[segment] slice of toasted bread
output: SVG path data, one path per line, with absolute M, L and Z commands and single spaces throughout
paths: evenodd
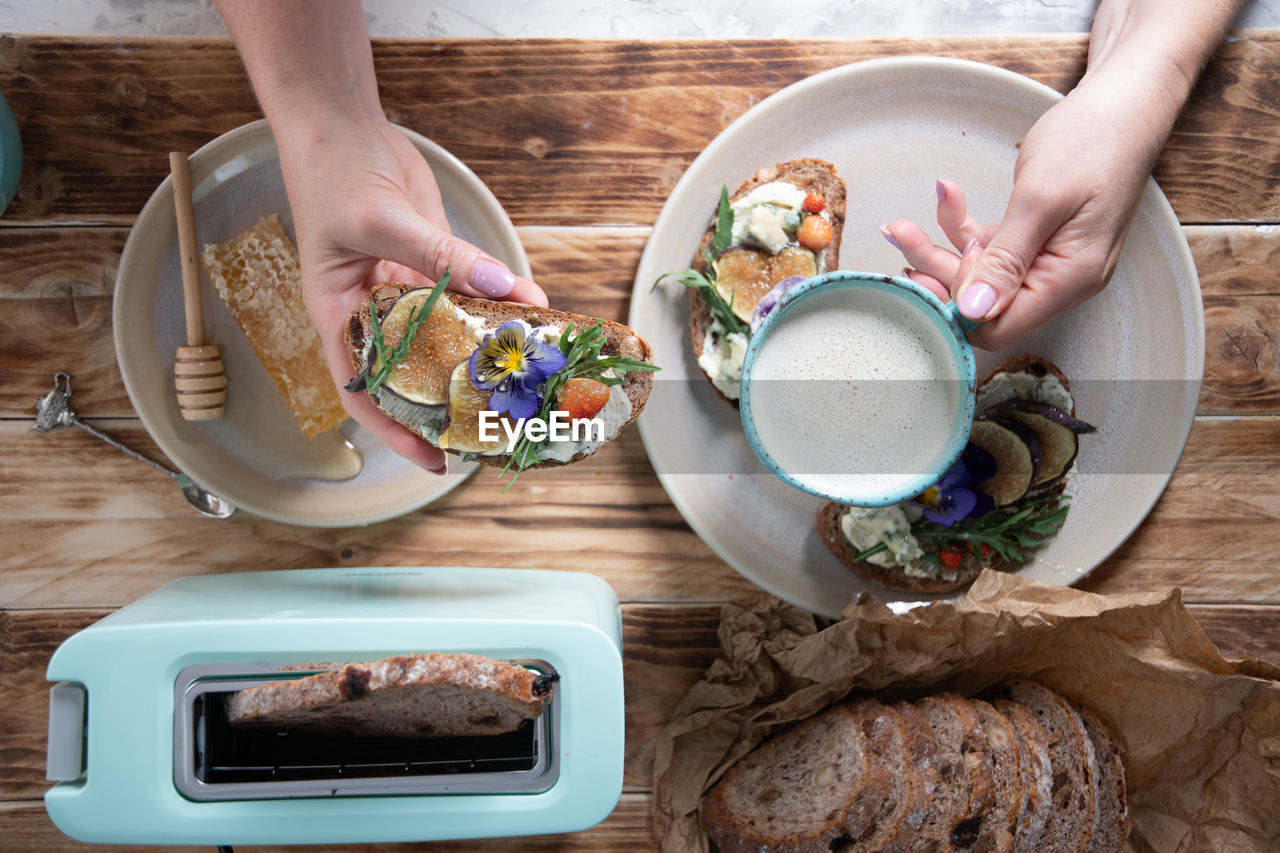
M 730 196 L 730 202 L 737 201 L 759 186 L 775 181 L 789 182 L 806 191 L 822 195 L 825 201 L 824 211 L 832 226 L 832 241 L 825 250 L 819 273 L 833 271 L 839 268 L 840 248 L 847 206 L 847 190 L 844 182 L 830 162 L 814 158 L 803 158 L 776 164 L 772 167 L 760 169 L 749 179 L 743 182 Z M 690 323 L 695 359 L 702 357 L 707 331 L 712 327 L 712 313 L 709 305 L 702 297 L 698 289 L 690 289 L 691 308 Z M 718 203 L 693 261 L 693 268 L 700 272 L 707 272 L 705 253 L 712 246 L 716 232 Z M 704 371 L 704 376 L 723 400 L 737 407 L 737 398 L 726 395 Z
M 227 714 L 231 725 L 328 734 L 394 737 L 442 737 L 498 734 L 516 729 L 527 720 L 537 718 L 551 701 L 556 675 L 539 675 L 525 667 L 475 654 L 453 653 L 427 653 L 396 656 L 369 663 L 344 664 L 338 669 L 288 681 L 270 683 L 240 691 L 227 697 Z
M 653 363 L 652 350 L 646 341 L 626 326 L 614 321 L 520 303 L 485 300 L 448 292 L 448 300 L 470 316 L 483 318 L 486 329 L 492 331 L 508 320 L 522 320 L 532 326 L 553 325 L 565 330 L 571 322 L 578 333 L 600 322 L 606 340 L 601 355 L 621 355 Z M 373 334 L 370 317 L 370 308 L 378 310 L 380 317 L 403 294 L 415 288 L 413 284 L 387 283 L 374 288 L 358 310 L 350 315 L 345 332 L 349 360 L 356 375 L 364 371 Z M 630 402 L 630 415 L 617 432 L 631 424 L 645 407 L 654 377 L 649 371 L 632 371 L 624 374 L 624 382 L 611 390 L 624 392 Z M 595 452 L 597 446 L 571 456 L 568 462 L 550 459 L 528 466 L 529 469 L 561 466 L 585 458 Z M 475 462 L 492 467 L 505 467 L 510 457 L 504 454 L 475 456 Z M 446 452 L 461 455 L 456 449 L 445 448 Z M 376 394 L 369 397 L 381 408 Z M 616 434 L 606 437 L 606 442 L 615 438 Z
M 865 561 L 854 561 L 853 557 L 859 550 L 850 543 L 841 526 L 842 516 L 848 507 L 835 502 L 827 502 L 820 507 L 814 526 L 828 550 L 852 570 L 879 584 L 894 589 L 926 593 L 943 593 L 958 590 L 973 582 L 984 568 L 1005 568 L 1005 561 L 997 558 L 984 564 L 971 554 L 965 553 L 960 564 L 955 570 L 934 576 L 924 576 L 906 573 L 900 565 L 882 566 Z M 1065 391 L 1070 392 L 1069 380 L 1059 367 L 1043 358 L 1031 355 L 1020 355 L 1007 360 L 986 376 L 978 386 L 979 394 L 1000 373 L 1025 373 L 1037 379 L 1050 375 L 1054 376 Z M 1059 479 L 1050 487 L 1060 492 L 1065 488 L 1065 479 Z M 1074 400 L 1068 414 L 1075 415 Z

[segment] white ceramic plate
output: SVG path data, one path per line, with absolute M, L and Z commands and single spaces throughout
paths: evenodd
M 867 585 L 831 556 L 812 529 L 820 500 L 791 489 L 764 471 L 744 439 L 738 412 L 717 397 L 699 372 L 691 351 L 687 296 L 677 283 L 650 290 L 661 273 L 689 266 L 724 184 L 732 191 L 758 168 L 808 155 L 832 161 L 848 183 L 848 210 L 841 251 L 841 268 L 898 274 L 905 261 L 879 234 L 879 226 L 897 218 L 913 219 L 946 244 L 936 221 L 935 179 L 952 178 L 964 187 L 971 212 L 982 222 L 998 221 L 1010 194 L 1018 141 L 1061 94 L 1015 73 L 969 61 L 921 57 L 870 61 L 833 69 L 790 86 L 757 105 L 724 130 L 688 168 L 657 220 L 636 274 L 629 323 L 651 343 L 662 370 L 639 424 L 649 456 L 671 498 L 695 531 L 735 569 L 774 595 L 831 618 L 864 588 L 887 600 L 901 600 L 901 592 Z M 1011 355 L 1028 351 L 1054 361 L 1071 379 L 1079 416 L 1099 426 L 1099 434 L 1085 437 L 1069 489 L 1074 504 L 1064 528 L 1020 572 L 1052 583 L 1072 584 L 1108 557 L 1146 517 L 1175 468 L 1193 421 L 1203 369 L 1204 327 L 1198 279 L 1189 250 L 1173 211 L 1153 181 L 1147 187 L 1114 278 L 1105 293 L 1061 317 L 1010 352 L 979 353 L 979 377 Z
M 170 178 L 166 178 L 143 208 L 125 244 L 114 298 L 113 322 L 117 356 L 126 389 L 144 425 L 171 460 L 197 482 L 254 515 L 291 524 L 330 527 L 361 525 L 388 519 L 428 504 L 461 483 L 476 467 L 450 458 L 450 473 L 439 478 L 396 455 L 349 419 L 340 431 L 363 455 L 364 466 L 356 477 L 338 481 L 316 477 L 317 463 L 332 457 L 334 434 L 306 441 L 287 406 L 231 316 L 206 279 L 202 290 L 207 341 L 221 345 L 229 384 L 225 417 L 201 424 L 183 421 L 176 403 L 172 376 L 175 348 L 186 343 L 177 238 Z M 198 237 L 200 245 L 226 241 L 268 213 L 277 213 L 293 237 L 292 222 L 275 145 L 266 121 L 256 121 L 218 137 L 191 155 L 191 167 Z M 529 275 L 529 265 L 513 225 L 492 193 L 461 161 L 417 133 L 405 130 L 432 168 L 443 197 L 447 215 L 455 234 L 495 255 L 519 275 Z

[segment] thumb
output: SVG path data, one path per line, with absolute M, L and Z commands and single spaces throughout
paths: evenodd
M 438 227 L 407 205 L 389 211 L 367 224 L 360 234 L 363 243 L 362 250 L 372 256 L 403 265 L 422 273 L 433 281 L 437 281 L 449 270 L 451 277 L 450 289 L 466 295 L 492 299 L 509 299 L 546 306 L 547 300 L 541 289 L 529 279 L 517 276 L 495 258 L 477 247 Z
M 952 295 L 961 313 L 972 320 L 985 321 L 1000 315 L 1013 300 L 1042 248 L 1062 222 L 1022 200 L 1015 191 L 1004 217 L 974 263 L 961 275 Z

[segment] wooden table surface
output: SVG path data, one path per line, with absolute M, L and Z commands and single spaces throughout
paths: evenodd
M 166 151 L 189 150 L 260 115 L 233 47 L 226 39 L 7 37 L 0 38 L 0 83 L 23 132 L 25 165 L 19 194 L 0 224 L 0 631 L 0 848 L 80 851 L 51 825 L 43 809 L 48 657 L 66 637 L 174 577 L 273 568 L 399 565 L 455 565 L 572 569 L 592 572 L 609 581 L 623 602 L 627 737 L 624 793 L 613 815 L 589 832 L 519 841 L 521 850 L 654 850 L 650 821 L 652 741 L 676 703 L 715 655 L 718 603 L 756 590 L 698 539 L 666 497 L 634 430 L 584 464 L 525 476 L 519 511 L 501 496 L 496 478 L 477 477 L 427 509 L 369 528 L 321 530 L 284 526 L 239 513 L 225 522 L 196 517 L 164 476 L 76 430 L 30 433 L 34 400 L 48 391 L 55 371 L 71 371 L 79 413 L 144 452 L 162 457 L 136 418 L 115 364 L 110 308 L 121 250 L 137 212 L 167 172 Z M 391 119 L 420 131 L 460 157 L 491 187 L 518 227 L 536 277 L 559 308 L 624 320 L 639 254 L 664 200 L 690 162 L 723 127 L 765 96 L 818 71 L 866 58 L 914 54 L 957 56 L 1004 66 L 1066 92 L 1084 71 L 1086 40 L 1065 36 L 904 40 L 679 42 L 595 41 L 385 41 L 374 44 L 384 103 Z M 1244 652 L 1280 662 L 1280 279 L 1280 30 L 1246 32 L 1223 43 L 1197 88 L 1155 172 L 1183 224 L 1202 280 L 1207 338 L 1205 383 L 1191 440 L 1167 490 L 1142 527 L 1080 585 L 1099 594 L 1180 588 L 1211 639 L 1230 657 Z M 433 850 L 508 850 L 510 841 L 433 846 Z

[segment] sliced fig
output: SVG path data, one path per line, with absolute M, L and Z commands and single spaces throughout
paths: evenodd
M 406 400 L 427 405 L 440 405 L 448 402 L 450 376 L 459 361 L 468 357 L 477 346 L 474 335 L 447 297 L 442 295 L 435 304 L 430 315 L 415 335 L 407 357 L 393 367 L 384 385 Z M 404 335 L 410 315 L 430 296 L 431 288 L 418 288 L 406 292 L 393 303 L 380 322 L 387 348 L 397 347 Z M 381 365 L 374 363 L 375 370 Z
M 1070 428 L 1041 414 L 1013 409 L 990 409 L 985 415 L 1002 424 L 1015 422 L 1034 431 L 1038 439 L 1041 453 L 1039 473 L 1031 488 L 1037 488 L 1051 483 L 1059 478 L 1070 468 L 1078 452 L 1077 434 Z
M 735 315 L 749 324 L 757 304 L 780 281 L 793 276 L 808 278 L 816 274 L 816 259 L 812 252 L 797 245 L 787 245 L 774 255 L 762 250 L 739 246 L 733 247 L 721 253 L 715 261 L 716 287 L 724 299 L 731 304 Z
M 1022 399 L 1012 399 L 991 406 L 987 412 L 1008 411 L 1017 411 L 1038 415 L 1067 428 L 1076 434 L 1089 434 L 1097 432 L 1096 427 L 1082 420 L 1077 419 L 1070 413 L 1046 403 Z
M 992 476 L 978 484 L 977 488 L 991 496 L 997 506 L 1012 503 L 1028 492 L 1038 476 L 1040 464 L 1040 450 L 1038 437 L 1032 430 L 1016 422 L 1002 423 L 990 418 L 980 417 L 973 422 L 969 441 L 991 454 L 995 461 L 996 471 Z
M 481 434 L 481 413 L 489 410 L 489 400 L 494 392 L 477 388 L 470 379 L 467 359 L 457 364 L 450 376 L 449 389 L 449 426 L 439 435 L 438 442 L 440 447 L 462 452 L 485 453 L 501 450 L 507 445 L 508 434 L 497 421 L 493 422 L 485 439 Z M 499 420 L 506 422 L 509 429 L 515 429 L 515 424 L 504 414 Z

